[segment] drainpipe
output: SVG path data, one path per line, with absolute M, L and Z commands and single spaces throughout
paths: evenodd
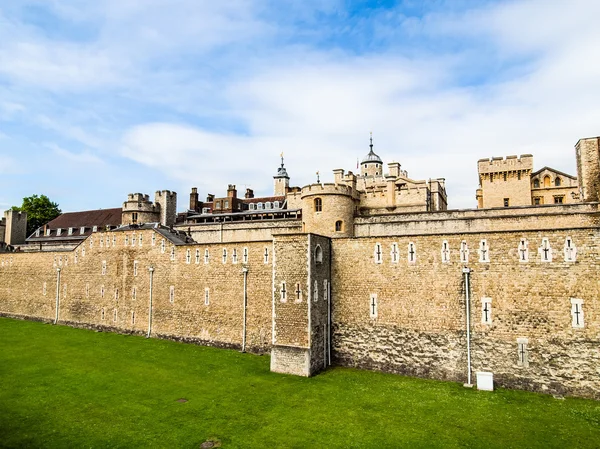
M 149 267 L 150 279 L 149 301 L 149 308 L 148 327 L 147 338 L 150 338 L 151 333 L 152 321 L 152 312 L 153 290 L 153 279 L 154 267 L 150 266 L 152 267 Z
M 59 317 L 59 303 L 60 291 L 60 287 L 61 267 L 57 268 L 57 275 L 56 296 L 56 312 L 55 317 L 54 324 L 57 324 Z
M 242 352 L 246 352 L 246 333 L 247 311 L 247 282 L 248 268 L 244 266 L 242 270 L 243 275 L 244 285 L 243 290 L 244 288 L 243 295 L 243 331 L 242 348 Z
M 468 267 L 464 267 L 463 271 L 465 279 L 465 289 L 466 311 L 466 326 L 467 348 L 467 383 L 463 385 L 466 387 L 472 387 L 471 376 L 471 355 L 470 340 L 471 340 L 470 333 L 470 275 L 471 271 Z

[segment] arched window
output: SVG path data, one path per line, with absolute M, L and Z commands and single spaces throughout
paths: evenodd
M 533 188 L 539 188 L 540 186 L 539 178 L 538 180 L 537 178 L 533 180 Z
M 546 175 L 544 178 L 544 187 L 550 187 L 551 183 L 550 182 L 550 176 Z
M 339 220 L 335 222 L 335 231 L 338 232 L 342 232 L 343 228 L 343 222 L 340 220 Z
M 556 187 L 560 187 L 561 185 L 561 179 L 560 177 L 556 177 L 555 180 L 555 185 Z
M 319 264 L 322 263 L 323 259 L 323 253 L 322 249 L 320 245 L 317 245 L 315 249 L 314 258 L 315 256 L 315 262 Z
M 320 198 L 315 198 L 314 203 L 315 212 L 321 212 L 322 210 L 322 199 Z

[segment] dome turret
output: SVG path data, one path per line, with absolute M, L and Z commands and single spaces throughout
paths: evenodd
M 378 155 L 374 153 L 373 148 L 373 143 L 372 132 L 370 138 L 370 150 L 368 154 L 364 157 L 361 163 L 361 175 L 366 176 L 381 175 L 383 170 L 383 164 L 382 160 Z

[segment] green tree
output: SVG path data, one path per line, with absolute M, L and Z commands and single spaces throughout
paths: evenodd
M 52 202 L 46 195 L 33 195 L 32 196 L 23 198 L 23 202 L 21 206 L 13 206 L 11 210 L 26 212 L 27 214 L 27 235 L 31 235 L 36 229 L 57 217 L 61 212 L 57 203 Z

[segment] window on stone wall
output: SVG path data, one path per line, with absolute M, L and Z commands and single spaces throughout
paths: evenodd
M 204 264 L 208 264 L 209 262 L 209 250 L 207 249 L 205 249 L 204 256 Z
M 263 256 L 264 262 L 265 264 L 269 263 L 269 248 L 265 246 Z
M 460 248 L 460 259 L 461 263 L 466 264 L 468 263 L 469 259 L 469 251 L 467 242 L 464 239 L 461 243 Z
M 169 301 L 172 305 L 174 302 L 175 292 L 175 288 L 174 286 L 170 286 L 169 293 Z
M 489 246 L 486 239 L 482 239 L 480 242 L 479 248 L 478 253 L 479 251 L 479 262 L 485 263 L 490 262 L 490 253 Z
M 533 180 L 533 188 L 539 188 L 540 186 L 539 178 L 538 180 L 537 178 Z
M 517 365 L 521 367 L 529 367 L 528 344 L 528 338 L 517 338 Z
M 186 251 L 186 264 L 190 264 L 191 262 L 191 251 L 192 250 L 188 249 Z
M 538 254 L 539 252 L 540 256 L 542 262 L 552 262 L 552 250 L 548 238 L 543 238 L 542 241 L 541 245 L 538 249 Z
M 102 266 L 101 273 L 102 275 L 106 275 L 107 264 L 105 260 L 103 261 L 102 262 Z
M 105 298 L 104 297 L 105 290 L 103 285 L 101 285 L 100 292 L 100 293 L 101 298 Z
M 315 198 L 314 201 L 314 211 L 317 212 L 322 212 L 322 199 L 320 198 Z
M 117 302 L 119 298 L 119 290 L 117 287 L 115 290 L 114 298 Z
M 205 305 L 209 305 L 210 301 L 210 294 L 209 289 L 207 286 L 205 289 L 204 301 Z
M 302 292 L 300 283 L 297 283 L 296 286 L 295 293 L 296 297 L 295 302 L 299 303 L 300 302 L 302 301 Z
M 577 252 L 577 248 L 575 246 L 571 237 L 566 237 L 564 247 L 564 260 L 567 262 L 572 262 L 576 261 Z
M 319 293 L 318 282 L 315 278 L 313 288 L 313 301 L 316 302 L 318 301 Z
M 286 283 L 284 282 L 281 283 L 280 292 L 280 301 L 282 302 L 286 302 L 287 300 L 287 294 Z
M 103 243 L 104 241 L 102 235 L 100 238 L 100 248 L 103 248 Z
M 485 297 L 484 296 L 481 300 L 481 320 L 482 324 L 491 324 L 492 322 L 492 317 L 491 313 L 492 313 L 491 305 L 492 301 L 491 298 Z
M 553 198 L 554 200 L 554 204 L 563 204 L 564 202 L 564 196 L 562 195 L 558 196 L 554 196 Z
M 529 261 L 528 260 L 529 253 L 528 250 L 528 243 L 527 239 L 523 238 L 519 241 L 518 252 L 519 261 L 524 263 Z
M 328 282 L 326 278 L 323 282 L 323 298 L 326 302 L 328 299 L 328 294 L 329 296 L 328 287 Z
M 546 175 L 543 180 L 544 186 L 545 187 L 550 187 L 551 183 L 551 181 L 550 176 Z
M 399 255 L 398 244 L 396 243 L 392 243 L 391 248 L 390 254 L 392 263 L 397 263 L 399 260 Z
M 140 234 L 138 240 L 140 248 L 141 247 L 143 243 L 143 234 Z
M 555 185 L 556 187 L 560 187 L 562 183 L 561 179 L 560 177 L 556 177 L 555 180 Z
M 129 245 L 129 239 L 128 235 L 125 235 L 124 240 L 124 245 L 127 246 Z
M 170 260 L 175 261 L 176 259 L 176 255 L 175 246 L 171 246 L 170 256 Z
M 151 240 L 151 246 L 155 246 L 156 240 L 156 234 L 154 233 L 152 233 Z
M 243 262 L 244 264 L 248 263 L 248 248 L 243 248 Z
M 541 197 L 534 197 L 533 202 L 534 200 L 534 205 L 539 205 L 543 204 L 543 198 Z
M 101 320 L 105 320 L 105 310 L 103 307 L 101 310 Z
M 339 220 L 335 222 L 335 231 L 338 232 L 342 232 L 343 230 L 343 222 L 340 220 Z
M 412 242 L 411 241 L 408 245 L 408 252 L 407 250 L 408 256 L 408 262 L 411 263 L 415 263 L 416 261 L 416 247 L 414 243 Z
M 229 207 L 229 202 L 228 200 L 224 200 L 224 209 L 228 209 Z
M 132 299 L 135 300 L 136 300 L 137 292 L 137 290 L 135 286 L 133 287 L 132 288 Z
M 138 275 L 138 261 L 134 260 L 133 265 L 133 275 L 136 276 Z
M 316 245 L 315 250 L 314 256 L 316 264 L 321 264 L 323 261 L 323 253 L 322 249 L 320 245 Z
M 195 251 L 195 264 L 199 264 L 200 262 L 200 251 L 201 250 L 197 249 Z
M 369 306 L 369 310 L 370 318 L 375 319 L 377 318 L 378 314 L 378 309 L 377 311 L 378 306 L 377 301 L 377 294 L 375 293 L 371 293 L 370 296 Z
M 131 324 L 134 325 L 135 323 L 135 311 L 132 311 L 131 314 Z
M 132 247 L 136 246 L 136 234 L 133 234 L 131 240 L 131 245 Z
M 112 246 L 115 247 L 116 245 L 116 236 L 113 236 L 112 239 Z
M 238 261 L 237 250 L 235 247 L 232 251 L 232 262 L 233 264 L 237 264 Z
M 132 212 L 131 222 L 135 224 L 137 223 L 138 217 L 138 213 L 136 212 Z
M 509 198 L 504 198 L 503 201 L 504 207 L 509 207 L 509 202 L 510 202 Z
M 78 262 L 78 250 L 76 250 L 74 256 L 74 263 L 77 264 Z
M 161 242 L 161 253 L 165 253 L 166 249 L 166 242 L 164 238 L 163 238 Z
M 222 253 L 222 262 L 224 265 L 227 261 L 227 249 L 225 248 L 223 248 Z
M 572 327 L 575 328 L 584 328 L 584 321 L 583 306 L 584 300 L 576 298 L 571 298 L 571 305 Z
M 450 251 L 448 242 L 445 239 L 442 243 L 441 253 L 442 263 L 449 263 L 450 261 Z
M 376 243 L 374 249 L 374 262 L 377 264 L 381 264 L 383 259 L 382 248 L 381 244 L 380 243 Z
M 113 321 L 117 323 L 118 315 L 117 309 L 114 309 L 113 314 Z

